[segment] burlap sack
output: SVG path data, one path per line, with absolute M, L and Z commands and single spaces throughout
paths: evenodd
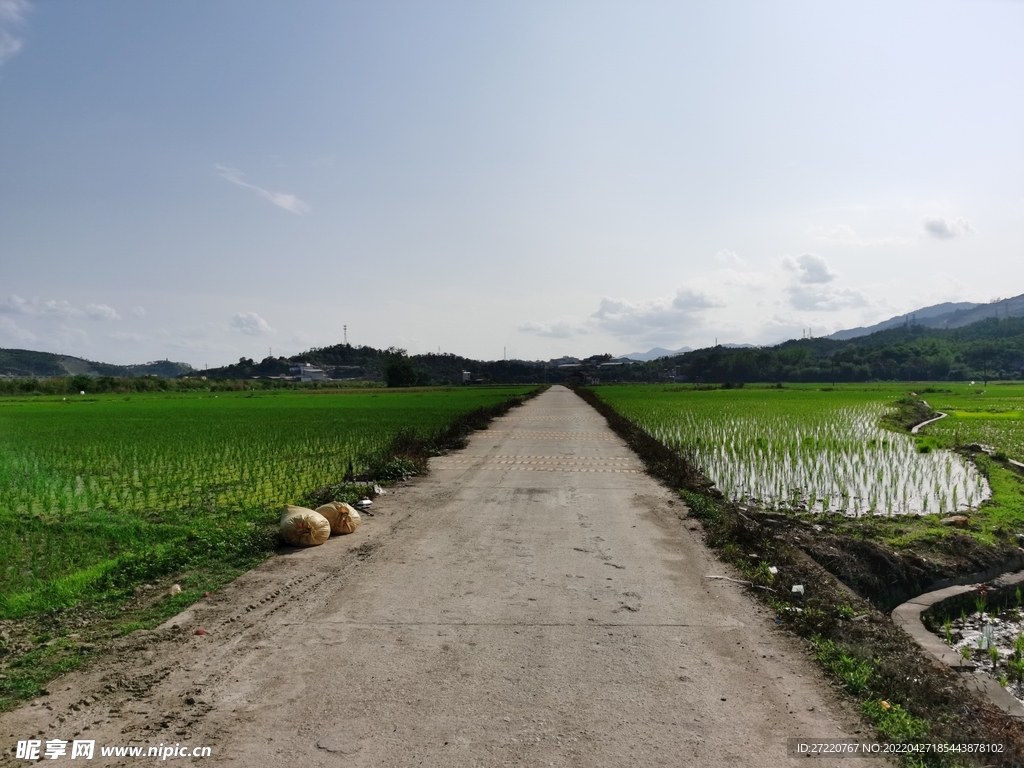
M 324 516 L 329 521 L 332 534 L 352 534 L 360 524 L 361 520 L 359 513 L 347 503 L 334 501 L 317 508 L 316 512 Z
M 313 546 L 322 544 L 329 538 L 331 531 L 331 525 L 323 515 L 311 509 L 287 505 L 280 521 L 280 534 L 284 541 L 295 546 Z

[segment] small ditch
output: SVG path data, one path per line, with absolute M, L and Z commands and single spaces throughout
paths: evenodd
M 975 598 L 974 612 L 962 607 L 959 616 L 943 615 L 941 619 L 933 614 L 930 621 L 932 631 L 963 658 L 965 663 L 994 678 L 1015 698 L 1024 705 L 1024 611 L 1021 606 L 1021 591 L 1018 586 L 1013 596 L 1015 605 L 988 606 L 987 595 L 980 592 Z

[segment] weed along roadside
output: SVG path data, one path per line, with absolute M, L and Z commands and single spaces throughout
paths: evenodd
M 463 445 L 468 434 L 543 391 L 544 387 L 483 387 L 470 389 L 372 390 L 349 393 L 222 393 L 216 396 L 101 397 L 69 406 L 60 400 L 5 401 L 5 441 L 0 447 L 2 507 L 0 517 L 0 711 L 45 692 L 51 680 L 104 651 L 115 637 L 156 626 L 278 552 L 277 520 L 285 503 L 316 507 L 333 500 L 355 504 L 396 482 L 426 471 L 428 458 Z
M 807 641 L 808 648 L 831 679 L 858 703 L 859 709 L 884 741 L 921 744 L 1002 743 L 1003 754 L 955 755 L 904 758 L 908 765 L 1018 765 L 1024 763 L 1024 722 L 970 691 L 954 670 L 938 663 L 888 617 L 889 611 L 941 579 L 972 579 L 1004 569 L 1020 556 L 1016 534 L 1024 532 L 1021 476 L 991 457 L 960 452 L 940 460 L 962 463 L 964 478 L 976 477 L 991 487 L 991 496 L 963 508 L 959 490 L 954 511 L 952 492 L 946 491 L 946 513 L 960 511 L 968 526 L 942 525 L 942 516 L 917 513 L 844 515 L 845 510 L 824 488 L 798 492 L 795 502 L 792 487 L 780 496 L 790 504 L 773 503 L 733 487 L 725 493 L 704 473 L 699 447 L 677 437 L 690 427 L 674 430 L 668 422 L 658 438 L 629 416 L 630 405 L 643 399 L 637 387 L 576 388 L 576 393 L 601 413 L 644 462 L 649 473 L 680 492 L 692 517 L 701 522 L 706 541 L 723 560 L 739 568 L 750 591 L 774 609 L 778 624 Z M 929 457 L 946 443 L 913 442 L 908 429 L 935 414 L 919 397 L 888 397 L 893 407 L 874 411 L 895 438 L 919 448 L 919 455 Z M 682 388 L 648 387 L 658 397 L 723 397 L 715 402 L 719 409 L 727 409 L 740 400 L 723 391 L 682 393 Z M 801 449 L 796 446 L 776 460 L 791 468 Z M 768 419 L 775 414 L 762 404 L 760 418 Z M 781 403 L 786 391 L 767 394 Z M 806 389 L 796 392 L 802 398 L 814 397 Z M 762 452 L 770 450 L 770 441 L 761 444 Z M 764 403 L 756 394 L 743 397 Z M 947 489 L 934 489 L 933 499 Z M 862 402 L 871 399 L 855 393 Z

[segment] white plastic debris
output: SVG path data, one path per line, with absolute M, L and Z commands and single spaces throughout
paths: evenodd
M 805 595 L 804 585 L 799 584 L 797 585 L 793 585 L 791 590 L 793 594 Z
M 982 627 L 980 643 L 979 647 L 983 650 L 987 650 L 996 646 L 995 634 L 993 625 L 990 623 Z
M 364 509 L 372 506 L 373 502 L 368 498 L 363 498 L 354 505 Z
M 170 587 L 169 592 L 170 596 L 174 596 L 181 593 L 182 589 L 179 584 L 175 584 Z
M 374 485 L 373 488 L 375 495 L 386 495 L 387 491 L 382 488 L 382 487 L 378 485 Z
M 769 566 L 768 570 L 770 574 L 775 575 L 778 573 L 778 568 L 774 566 Z

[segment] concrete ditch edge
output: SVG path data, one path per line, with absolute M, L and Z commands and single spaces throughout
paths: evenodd
M 998 682 L 989 675 L 976 669 L 976 665 L 964 659 L 924 626 L 921 620 L 921 613 L 949 599 L 975 590 L 975 586 L 957 585 L 925 593 L 902 604 L 890 613 L 894 623 L 908 633 L 920 647 L 948 667 L 960 673 L 968 688 L 981 694 L 1001 710 L 1011 716 L 1024 718 L 1024 705 L 1007 692 Z M 1011 575 L 1024 582 L 1024 572 Z
M 939 412 L 935 411 L 939 415 L 935 417 L 922 422 L 916 425 L 911 428 L 911 434 L 918 434 L 920 429 L 924 427 L 947 417 L 948 413 Z

